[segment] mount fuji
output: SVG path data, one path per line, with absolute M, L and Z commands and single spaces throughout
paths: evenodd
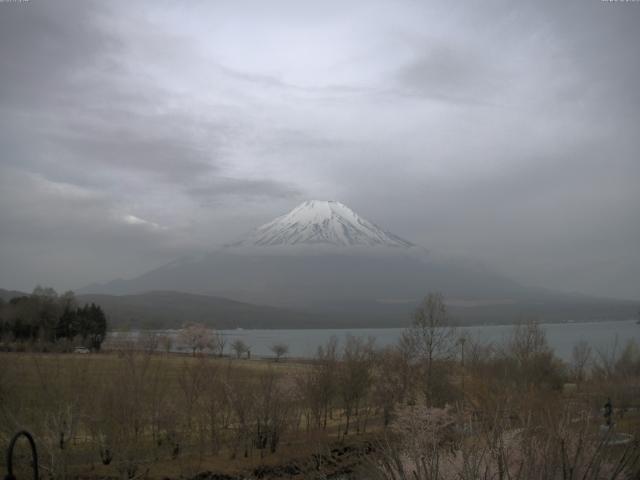
M 303 203 L 288 213 L 266 224 L 259 227 L 241 240 L 231 245 L 238 247 L 290 246 L 297 245 L 329 245 L 341 247 L 354 246 L 380 246 L 402 248 L 409 248 L 415 246 L 410 242 L 383 230 L 373 223 L 361 217 L 344 204 L 336 201 L 327 201 L 311 200 Z
M 101 285 L 95 284 L 80 290 L 81 294 L 131 295 L 154 291 L 169 291 L 229 298 L 238 301 L 313 313 L 315 319 L 326 317 L 326 325 L 343 326 L 404 325 L 418 300 L 431 291 L 443 292 L 458 317 L 480 321 L 505 321 L 531 311 L 544 319 L 550 319 L 546 314 L 549 304 L 563 304 L 563 308 L 554 310 L 567 317 L 567 297 L 535 288 L 526 287 L 475 262 L 458 259 L 441 259 L 428 250 L 383 229 L 337 201 L 310 200 L 299 205 L 289 212 L 255 229 L 244 236 L 204 256 L 175 261 L 130 280 L 117 280 Z M 573 297 L 568 303 L 584 303 L 585 299 Z

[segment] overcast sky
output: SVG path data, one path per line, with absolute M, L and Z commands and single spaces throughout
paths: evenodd
M 337 199 L 386 229 L 439 253 L 474 258 L 524 283 L 577 292 L 640 299 L 640 2 L 566 1 L 429 2 L 413 0 L 314 1 L 114 2 L 32 0 L 0 3 L 0 288 L 31 290 L 38 282 L 61 290 L 138 274 L 189 253 L 210 250 L 308 199 Z

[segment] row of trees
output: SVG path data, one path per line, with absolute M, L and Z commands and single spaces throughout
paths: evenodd
M 219 357 L 223 357 L 227 348 L 228 340 L 225 335 L 202 324 L 190 324 L 181 329 L 176 339 L 178 344 L 174 345 L 174 338 L 167 334 L 158 334 L 154 332 L 144 333 L 134 342 L 127 341 L 119 343 L 116 335 L 111 347 L 118 348 L 138 349 L 151 353 L 159 351 L 170 353 L 173 349 L 182 350 L 186 349 L 194 356 L 205 353 Z M 251 357 L 251 346 L 241 339 L 236 339 L 229 344 L 230 350 L 237 359 Z M 277 342 L 269 347 L 274 356 L 275 361 L 279 361 L 289 353 L 289 346 L 282 342 Z
M 11 298 L 8 303 L 0 303 L 0 340 L 19 343 L 30 342 L 55 343 L 64 340 L 68 343 L 74 342 L 93 349 L 99 349 L 106 336 L 107 326 L 107 320 L 102 308 L 94 304 L 79 306 L 72 291 L 59 295 L 51 288 L 36 287 L 31 295 Z
M 452 338 L 448 359 L 436 353 L 431 357 L 414 343 L 418 332 L 410 331 L 398 345 L 377 349 L 374 340 L 349 336 L 342 346 L 335 338 L 319 348 L 313 362 L 292 369 L 271 364 L 265 368 L 254 368 L 238 362 L 224 361 L 208 356 L 183 357 L 128 351 L 96 361 L 69 357 L 63 362 L 47 363 L 46 357 L 17 357 L 23 364 L 6 363 L 0 377 L 0 435 L 8 435 L 19 426 L 29 427 L 43 444 L 47 466 L 53 479 L 73 475 L 73 466 L 95 462 L 117 470 L 121 477 L 134 478 L 157 462 L 173 462 L 183 475 L 195 475 L 207 456 L 262 457 L 278 450 L 284 442 L 324 441 L 387 428 L 395 447 L 408 450 L 382 452 L 420 462 L 417 446 L 461 448 L 450 443 L 460 431 L 475 432 L 483 462 L 495 451 L 483 450 L 491 439 L 497 448 L 504 448 L 499 437 L 488 438 L 490 431 L 506 435 L 524 425 L 532 432 L 540 431 L 548 414 L 566 411 L 567 399 L 560 386 L 569 379 L 569 372 L 557 359 L 545 364 L 549 350 L 542 330 L 533 323 L 516 327 L 505 348 L 489 348 L 467 339 L 464 369 L 459 355 L 462 345 Z M 26 395 L 33 397 L 34 390 L 24 390 L 20 378 L 28 368 L 36 368 L 36 403 L 24 401 Z M 559 384 L 539 374 L 534 365 L 546 365 L 558 369 Z M 636 363 L 640 357 L 625 359 L 619 354 L 611 375 L 623 375 L 622 366 Z M 603 397 L 595 395 L 588 411 L 597 413 Z M 599 378 L 601 370 L 590 369 L 587 378 Z M 437 449 L 432 458 L 446 455 Z M 511 456 L 518 446 L 510 445 Z M 572 416 L 565 421 L 570 428 Z
M 502 346 L 485 345 L 460 337 L 450 323 L 441 295 L 430 295 L 417 312 L 413 324 L 397 344 L 383 349 L 377 348 L 374 339 L 348 337 L 342 345 L 335 338 L 319 348 L 311 363 L 281 366 L 272 362 L 265 367 L 197 355 L 192 357 L 150 354 L 156 350 L 129 350 L 100 362 L 67 357 L 67 363 L 46 364 L 46 359 L 34 358 L 42 393 L 39 405 L 23 401 L 22 395 L 34 395 L 32 390 L 21 391 L 20 377 L 27 365 L 8 365 L 0 374 L 0 434 L 7 435 L 19 425 L 29 427 L 44 441 L 52 479 L 70 475 L 72 466 L 98 461 L 127 478 L 138 476 L 154 464 L 172 461 L 185 477 L 197 474 L 207 456 L 262 457 L 280 449 L 284 443 L 300 445 L 348 438 L 355 433 L 385 432 L 380 461 L 369 478 L 472 478 L 483 467 L 491 478 L 563 478 L 535 476 L 545 464 L 535 451 L 558 454 L 566 446 L 566 455 L 576 458 L 573 439 L 581 439 L 581 453 L 594 450 L 589 425 L 596 426 L 599 409 L 610 394 L 617 409 L 634 399 L 629 388 L 640 381 L 640 356 L 637 347 L 629 346 L 605 361 L 597 356 L 585 362 L 582 354 L 567 366 L 554 357 L 542 329 L 533 321 L 515 327 L 510 338 Z M 564 385 L 571 380 L 585 385 L 574 395 L 568 395 Z M 528 466 L 529 476 L 519 476 L 515 470 L 519 462 Z M 10 390 L 15 395 L 1 397 Z M 582 427 L 582 437 L 574 433 Z
M 352 337 L 341 349 L 335 339 L 322 347 L 313 363 L 291 370 L 273 363 L 264 368 L 251 367 L 243 363 L 206 356 L 184 357 L 146 353 L 139 350 L 125 350 L 119 355 L 92 358 L 68 356 L 64 361 L 48 363 L 47 357 L 15 356 L 0 373 L 0 393 L 12 391 L 0 405 L 0 439 L 5 441 L 16 428 L 29 428 L 42 443 L 43 459 L 53 479 L 72 475 L 73 466 L 96 462 L 115 468 L 123 478 L 133 478 L 153 463 L 160 461 L 175 462 L 184 475 L 195 475 L 206 456 L 224 455 L 228 458 L 262 457 L 278 450 L 284 438 L 292 439 L 309 438 L 314 434 L 343 436 L 366 431 L 379 408 L 371 392 L 386 387 L 386 381 L 381 377 L 373 341 Z M 35 368 L 35 390 L 24 389 L 20 377 Z M 33 401 L 25 402 L 27 396 L 35 396 Z

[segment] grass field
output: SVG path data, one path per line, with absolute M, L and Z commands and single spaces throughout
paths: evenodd
M 0 399 L 0 446 L 6 446 L 11 433 L 24 428 L 35 434 L 45 472 L 57 476 L 91 475 L 113 477 L 134 477 L 140 475 L 152 478 L 191 476 L 203 471 L 213 471 L 239 475 L 260 466 L 305 465 L 312 456 L 329 452 L 331 445 L 344 440 L 340 429 L 341 417 L 337 408 L 326 429 L 310 432 L 294 391 L 296 381 L 311 369 L 311 364 L 287 360 L 271 361 L 120 352 L 94 354 L 0 353 Z M 255 422 L 266 423 L 266 431 L 278 428 L 281 436 L 275 451 L 255 444 L 249 437 L 255 436 Z M 264 393 L 264 378 L 272 379 L 279 389 L 270 406 L 256 399 Z M 113 457 L 107 466 L 104 462 L 107 448 Z M 244 406 L 230 404 L 231 396 Z M 351 436 L 347 444 L 360 441 Z M 238 432 L 246 427 L 248 431 L 239 436 Z
M 606 472 L 640 475 L 640 349 L 631 342 L 613 358 L 592 357 L 588 362 L 564 363 L 554 356 L 535 324 L 517 330 L 507 349 L 497 350 L 467 342 L 465 364 L 454 356 L 433 361 L 401 346 L 379 350 L 365 339 L 350 338 L 340 350 L 329 344 L 312 360 L 252 360 L 125 350 L 92 354 L 0 353 L 0 447 L 6 446 L 12 434 L 23 428 L 33 433 L 37 441 L 43 478 L 202 479 L 278 478 L 319 479 L 374 467 L 381 480 L 399 478 L 416 470 L 418 480 L 434 478 L 425 468 L 436 469 L 447 479 L 470 480 L 478 477 L 467 467 L 472 464 L 494 473 L 508 470 L 510 476 L 521 480 L 578 478 L 564 475 L 569 470 L 583 473 L 578 477 L 592 480 L 610 478 Z M 611 402 L 611 428 L 607 428 L 602 406 Z M 425 465 L 425 451 L 443 463 Z M 368 473 L 359 474 L 358 479 L 374 478 Z

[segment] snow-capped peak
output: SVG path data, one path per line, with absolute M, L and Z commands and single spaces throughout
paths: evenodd
M 339 246 L 380 246 L 410 248 L 413 244 L 403 239 L 385 231 L 373 223 L 361 217 L 344 204 L 336 201 L 309 200 L 301 204 L 286 214 L 257 228 L 246 237 L 232 246 L 257 246 L 261 247 L 272 246 L 315 244 L 321 244 Z

